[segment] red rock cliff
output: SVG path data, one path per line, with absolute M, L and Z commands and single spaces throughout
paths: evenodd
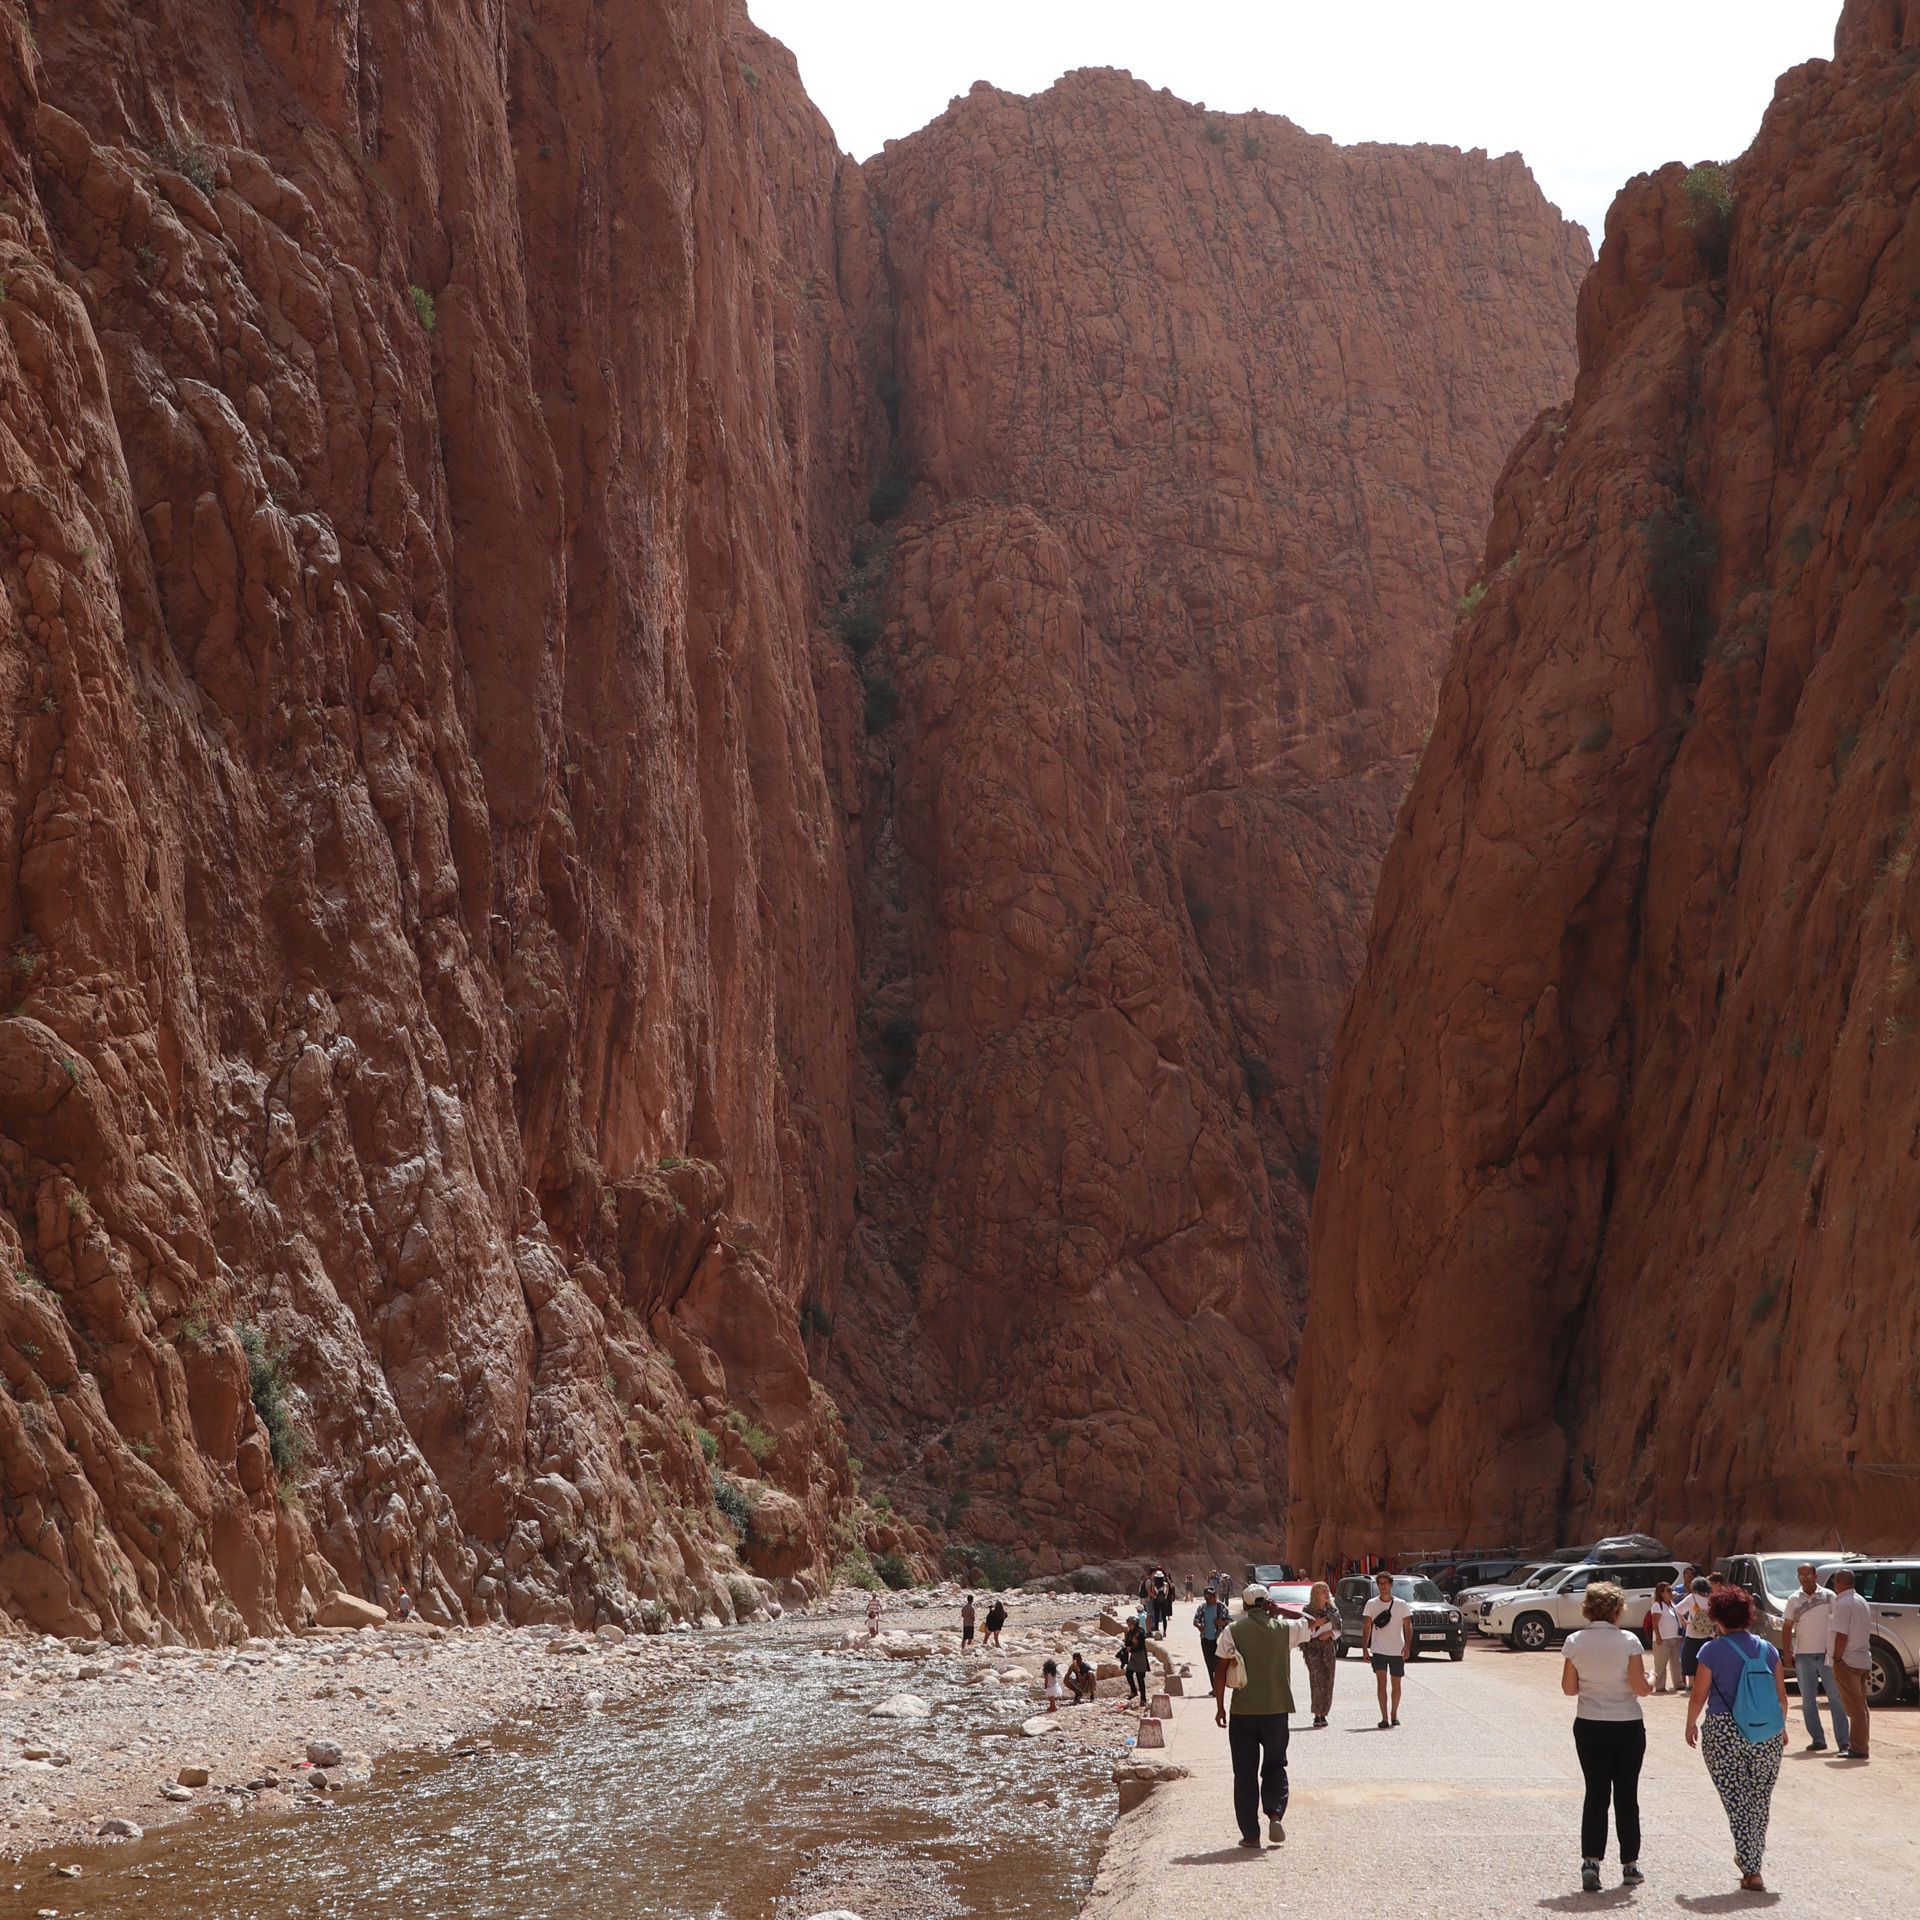
M 8 969 L 0 1022 L 0 1604 L 43 1629 L 207 1632 L 297 1620 L 332 1582 L 371 1592 L 401 1581 L 443 1613 L 639 1618 L 653 1601 L 728 1611 L 731 1529 L 714 1507 L 693 1421 L 758 1500 L 746 1557 L 769 1576 L 819 1572 L 847 1481 L 831 1408 L 809 1379 L 794 1311 L 808 1274 L 841 1261 L 851 1220 L 850 1059 L 853 953 L 844 864 L 818 746 L 807 631 L 872 459 L 853 325 L 874 256 L 861 181 L 800 93 L 790 59 L 715 0 L 661 0 L 608 20 L 586 0 L 475 7 L 38 0 L 0 26 L 0 632 L 0 941 Z
M 1846 9 L 1834 58 L 1786 74 L 1753 148 L 1724 174 L 1670 166 L 1622 193 L 1580 308 L 1580 376 L 1570 408 L 1546 416 L 1520 445 L 1500 486 L 1480 605 L 1449 671 L 1432 740 L 1388 853 L 1365 970 L 1336 1048 L 1293 1448 L 1297 1552 L 1652 1529 L 1689 1551 L 1786 1537 L 1907 1546 L 1920 1525 L 1916 1138 L 1920 1136 L 1920 893 L 1913 873 L 1920 652 L 1920 7 L 1879 0 Z
M 1340 148 L 1276 118 L 1215 116 L 1112 72 L 1080 72 L 1032 101 L 981 88 L 870 165 L 892 300 L 893 463 L 906 516 L 852 584 L 852 610 L 886 620 L 865 661 L 870 741 L 851 782 L 861 851 L 861 1225 L 836 1317 L 834 1378 L 861 1451 L 936 1523 L 1053 1566 L 1092 1552 L 1278 1540 L 1304 1236 L 1331 1035 L 1359 959 L 1379 854 L 1423 732 L 1491 484 L 1514 433 L 1572 374 L 1570 313 L 1588 252 L 1517 161 L 1428 149 Z

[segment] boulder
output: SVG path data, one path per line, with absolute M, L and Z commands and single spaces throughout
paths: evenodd
M 346 1756 L 343 1746 L 336 1740 L 316 1738 L 306 1742 L 305 1755 L 310 1765 L 317 1768 L 335 1768 L 344 1764 Z
M 906 1693 L 900 1693 L 888 1697 L 871 1711 L 870 1717 L 900 1720 L 922 1720 L 932 1715 L 932 1706 L 921 1697 Z
M 316 1608 L 315 1621 L 321 1628 L 354 1629 L 379 1626 L 387 1622 L 389 1616 L 386 1609 L 374 1603 L 337 1589 Z

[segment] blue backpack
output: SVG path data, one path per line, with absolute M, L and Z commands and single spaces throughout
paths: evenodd
M 1759 1653 L 1750 1655 L 1740 1646 L 1734 1644 L 1744 1663 L 1734 1690 L 1732 1716 L 1741 1734 L 1750 1744 L 1762 1744 L 1785 1732 L 1785 1721 L 1766 1645 L 1762 1643 Z

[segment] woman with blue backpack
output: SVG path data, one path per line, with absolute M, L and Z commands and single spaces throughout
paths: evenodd
M 1766 1892 L 1761 1870 L 1773 1791 L 1777 1782 L 1786 1742 L 1786 1694 L 1778 1649 L 1751 1633 L 1752 1603 L 1745 1590 L 1729 1586 L 1713 1596 L 1709 1608 L 1720 1635 L 1702 1647 L 1689 1699 L 1686 1735 L 1689 1746 L 1699 1746 L 1729 1819 L 1742 1891 Z

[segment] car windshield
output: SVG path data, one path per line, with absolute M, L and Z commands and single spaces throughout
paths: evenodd
M 1269 1592 L 1272 1599 L 1278 1604 L 1302 1606 L 1309 1601 L 1312 1590 L 1312 1582 L 1283 1582 L 1269 1585 Z
M 1437 1605 L 1445 1603 L 1445 1597 L 1432 1580 L 1423 1578 L 1411 1581 L 1404 1589 L 1401 1581 L 1395 1581 L 1396 1595 L 1418 1603 Z
M 1777 1597 L 1791 1594 L 1798 1586 L 1798 1568 L 1805 1556 L 1769 1556 L 1758 1561 L 1761 1577 L 1769 1595 Z
M 1284 1565 L 1277 1564 L 1255 1565 L 1252 1570 L 1255 1581 L 1260 1584 L 1273 1585 L 1287 1582 L 1287 1570 Z
M 1538 1588 L 1557 1580 L 1566 1570 L 1564 1563 L 1550 1563 L 1533 1572 L 1522 1584 L 1529 1589 Z

